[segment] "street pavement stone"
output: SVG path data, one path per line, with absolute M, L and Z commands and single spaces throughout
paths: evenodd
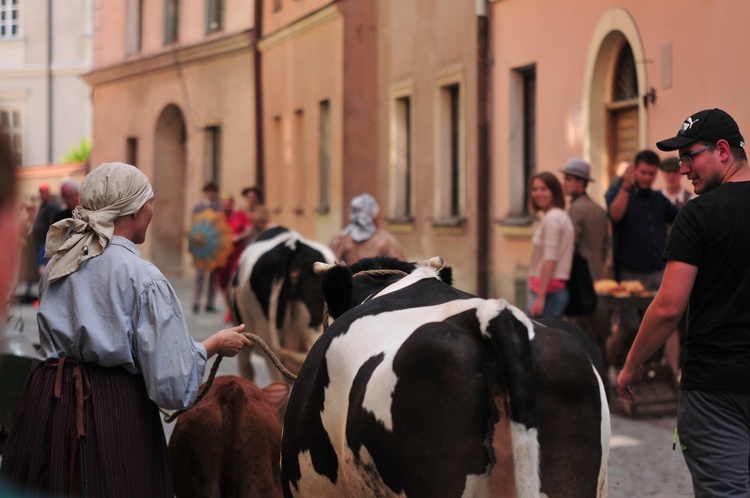
M 681 454 L 678 441 L 676 449 L 672 451 L 675 417 L 640 419 L 631 419 L 612 414 L 612 438 L 608 470 L 609 497 L 616 498 L 686 498 L 693 496 L 690 476 Z M 216 313 L 206 313 L 202 310 L 195 315 L 192 310 L 192 280 L 185 278 L 169 278 L 183 306 L 189 331 L 195 340 L 202 341 L 215 332 L 229 326 L 223 322 L 226 306 L 219 294 L 216 299 Z M 12 313 L 32 340 L 38 342 L 35 311 L 31 305 L 13 306 Z M 257 375 L 256 382 L 262 388 L 271 381 L 262 353 L 253 353 L 252 359 Z M 217 375 L 240 375 L 236 358 L 223 358 Z M 164 423 L 167 439 L 171 434 L 173 424 Z M 211 359 L 206 368 L 206 378 L 215 360 Z

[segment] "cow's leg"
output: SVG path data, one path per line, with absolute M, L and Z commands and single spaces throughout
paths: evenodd
M 497 353 L 499 372 L 505 380 L 509 399 L 511 419 L 511 437 L 515 469 L 515 478 L 518 497 L 538 497 L 540 490 L 539 444 L 537 432 L 537 409 L 530 341 L 533 335 L 533 326 L 527 317 L 518 309 L 509 305 L 505 300 L 484 302 L 477 310 L 477 317 L 480 322 L 482 335 L 491 341 Z
M 537 391 L 542 490 L 550 496 L 578 498 L 606 496 L 606 464 L 609 447 L 609 415 L 602 382 L 584 351 L 571 335 L 551 328 L 537 333 L 532 344 L 537 380 Z
M 177 498 L 189 498 L 199 496 L 209 498 L 221 498 L 221 487 L 220 478 L 222 461 L 220 453 L 221 449 L 217 447 L 217 441 L 221 441 L 221 435 L 219 429 L 221 422 L 221 412 L 218 406 L 205 404 L 185 412 L 177 421 L 170 439 L 169 446 L 170 463 L 173 477 L 175 494 Z

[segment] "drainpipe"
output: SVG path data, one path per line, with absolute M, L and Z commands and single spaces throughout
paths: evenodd
M 53 107 L 53 77 L 52 73 L 53 53 L 53 0 L 47 0 L 48 17 L 47 36 L 48 40 L 47 79 L 48 103 L 47 101 L 48 127 L 48 151 L 47 164 L 54 164 L 53 155 L 53 120 L 54 116 Z
M 490 280 L 492 274 L 490 252 L 490 204 L 491 162 L 489 132 L 491 123 L 490 90 L 490 68 L 491 64 L 488 7 L 487 0 L 476 0 L 477 28 L 477 189 L 477 290 L 479 297 L 489 298 Z
M 264 185 L 265 181 L 264 164 L 263 103 L 261 51 L 259 49 L 259 44 L 262 35 L 263 5 L 264 1 L 255 0 L 255 24 L 254 31 L 255 35 L 253 43 L 254 51 L 255 113 L 255 136 L 256 146 L 255 185 L 265 191 Z

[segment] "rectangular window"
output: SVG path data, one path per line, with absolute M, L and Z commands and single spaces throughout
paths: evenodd
M 392 215 L 395 221 L 408 221 L 412 219 L 412 177 L 413 173 L 412 154 L 412 109 L 411 96 L 407 95 L 395 98 L 393 110 L 393 123 L 391 152 L 392 172 L 393 211 Z
M 140 52 L 142 40 L 142 0 L 127 0 L 126 23 L 126 54 L 130 55 Z
M 295 196 L 293 203 L 293 212 L 297 215 L 304 214 L 306 182 L 305 140 L 304 125 L 304 111 L 299 109 L 294 112 L 294 158 L 292 174 L 290 180 L 292 183 Z
M 128 137 L 126 144 L 126 163 L 138 167 L 138 139 L 134 137 Z
M 207 23 L 207 32 L 208 34 L 223 30 L 224 12 L 224 0 L 207 0 L 207 15 L 206 19 Z
M 286 169 L 286 163 L 284 155 L 285 145 L 282 116 L 278 115 L 273 118 L 271 138 L 272 148 L 272 155 L 268 170 L 271 174 L 267 176 L 268 183 L 266 203 L 269 207 L 272 214 L 278 214 L 282 213 L 284 204 L 284 185 Z
M 179 28 L 180 0 L 165 0 L 164 25 L 164 44 L 169 44 L 177 42 L 179 39 Z
M 206 180 L 216 181 L 220 181 L 221 149 L 221 126 L 211 126 L 206 128 L 206 150 L 205 171 L 204 175 Z
M 331 159 L 331 143 L 330 100 L 324 100 L 319 103 L 319 134 L 318 157 L 319 165 L 318 204 L 317 211 L 321 214 L 328 213 L 330 208 L 330 181 Z
M 439 94 L 439 118 L 438 159 L 439 209 L 438 218 L 442 221 L 459 221 L 463 214 L 463 195 L 464 171 L 463 150 L 464 146 L 462 97 L 460 84 L 453 83 L 441 87 Z
M 508 224 L 530 224 L 529 193 L 529 182 L 536 170 L 536 70 L 534 66 L 514 70 L 511 75 L 510 110 L 511 123 L 510 160 L 511 167 L 510 172 L 509 187 L 510 209 Z
M 0 39 L 11 39 L 19 37 L 19 13 L 18 0 L 0 0 Z
M 19 168 L 23 163 L 23 147 L 21 114 L 19 111 L 11 109 L 2 109 L 0 112 L 0 133 L 9 145 L 12 151 L 14 166 Z

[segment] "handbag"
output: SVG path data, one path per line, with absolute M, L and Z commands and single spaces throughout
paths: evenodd
M 597 296 L 589 269 L 587 260 L 578 253 L 576 251 L 573 256 L 571 271 L 567 286 L 570 295 L 569 302 L 564 313 L 566 316 L 587 316 L 591 315 L 596 311 L 597 301 Z

